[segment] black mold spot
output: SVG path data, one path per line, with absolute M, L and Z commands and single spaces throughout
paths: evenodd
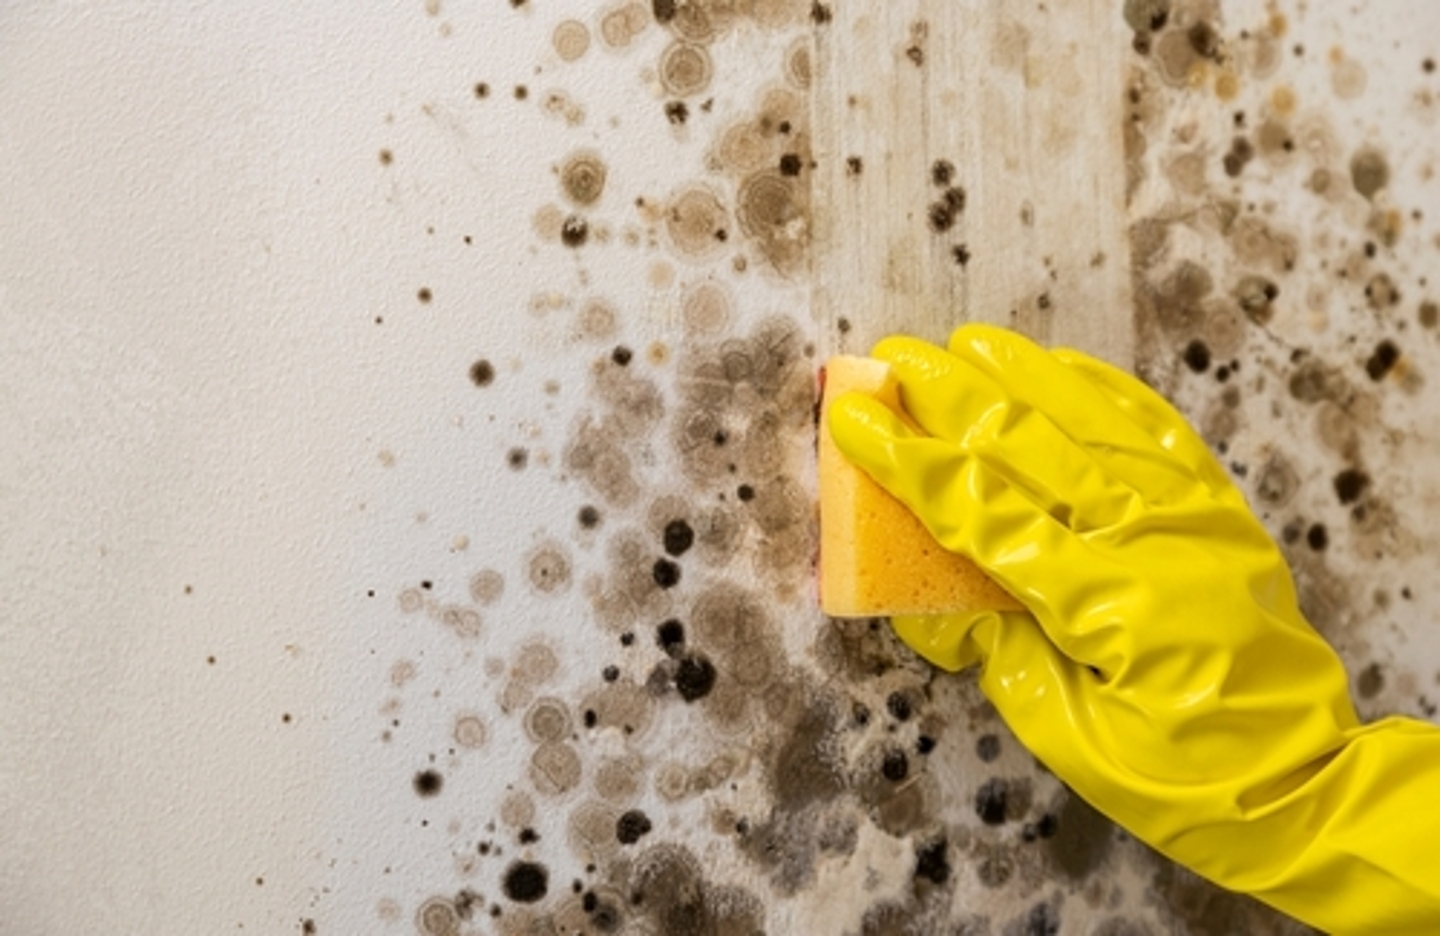
M 686 702 L 693 702 L 705 697 L 711 692 L 716 680 L 716 670 L 707 658 L 696 654 L 683 656 L 678 662 L 678 668 L 675 675 L 675 683 L 677 691 Z
M 662 623 L 657 630 L 657 643 L 667 654 L 673 657 L 680 652 L 685 640 L 685 632 L 682 623 L 674 618 Z
M 892 693 L 887 697 L 886 706 L 890 714 L 898 721 L 904 722 L 910 718 L 912 713 L 911 703 L 905 694 L 897 691 Z
M 676 100 L 665 103 L 664 107 L 664 112 L 669 123 L 676 126 L 685 124 L 688 119 L 689 113 L 687 105 L 684 101 Z
M 755 493 L 754 488 L 748 484 L 742 484 L 737 487 L 736 496 L 743 502 L 748 502 L 754 499 Z
M 532 844 L 539 841 L 540 837 L 536 831 L 532 828 L 526 827 L 519 832 L 518 837 L 518 841 L 522 844 Z
M 427 287 L 422 287 L 417 292 L 417 300 L 423 304 L 431 302 L 433 298 L 433 292 Z
M 933 751 L 937 743 L 935 739 L 926 735 L 919 735 L 916 746 L 918 754 L 927 755 Z
M 1219 50 L 1219 37 L 1213 27 L 1204 21 L 1199 21 L 1192 25 L 1187 32 L 1187 39 L 1192 49 L 1199 55 L 1206 58 L 1214 58 Z
M 433 797 L 439 793 L 443 785 L 443 776 L 436 770 L 425 770 L 415 774 L 412 782 L 416 793 L 423 798 Z
M 802 163 L 800 157 L 793 153 L 787 153 L 782 155 L 779 161 L 779 168 L 782 175 L 794 177 L 800 174 L 802 167 Z
M 601 520 L 601 516 L 599 510 L 595 507 L 591 505 L 585 505 L 580 508 L 577 514 L 577 520 L 581 527 L 587 529 L 593 529 L 598 526 Z
M 655 19 L 659 24 L 664 24 L 669 22 L 675 18 L 677 10 L 677 0 L 652 0 L 652 12 Z
M 859 156 L 850 156 L 846 158 L 846 171 L 848 175 L 857 176 L 863 172 L 863 159 Z
M 1386 339 L 1379 343 L 1365 365 L 1366 372 L 1372 381 L 1378 381 L 1384 378 L 1391 370 L 1400 357 L 1400 351 L 1393 341 Z
M 947 859 L 948 841 L 943 837 L 938 840 L 917 850 L 916 856 L 915 877 L 929 880 L 936 884 L 942 884 L 949 879 L 952 870 Z
M 588 223 L 581 216 L 571 215 L 564 220 L 561 230 L 561 241 L 565 245 L 574 249 L 584 245 L 588 238 Z
M 507 463 L 510 469 L 518 471 L 524 469 L 528 463 L 528 451 L 520 446 L 509 450 L 507 454 Z
M 1039 903 L 1032 907 L 1026 916 L 1023 930 L 1024 936 L 1059 936 L 1061 921 L 1057 911 L 1047 903 Z
M 980 787 L 975 796 L 975 812 L 986 825 L 999 825 L 1005 823 L 1008 788 L 1008 783 L 1000 778 L 991 778 Z
M 633 357 L 633 353 L 630 348 L 622 345 L 616 347 L 612 350 L 611 359 L 616 365 L 624 367 L 628 365 Z
M 833 13 L 830 7 L 822 3 L 818 2 L 812 3 L 810 14 L 812 21 L 817 24 L 821 25 L 830 23 L 833 18 Z
M 1334 489 L 1340 503 L 1347 505 L 1358 501 L 1370 484 L 1370 477 L 1364 472 L 1355 468 L 1347 468 L 1336 475 L 1333 480 Z
M 651 831 L 653 827 L 651 821 L 645 813 L 637 809 L 631 809 L 622 814 L 617 821 L 616 828 L 616 838 L 622 844 L 634 844 Z
M 971 253 L 965 244 L 961 244 L 953 246 L 951 251 L 952 257 L 959 266 L 964 267 L 967 265 L 971 257 Z
M 1189 342 L 1184 351 L 1182 357 L 1187 366 L 1196 373 L 1203 373 L 1209 368 L 1211 361 L 1211 355 L 1208 347 L 1202 340 L 1196 339 Z
M 490 90 L 488 83 L 484 82 L 477 82 L 473 88 L 473 92 L 476 98 L 481 99 L 489 98 Z
M 1267 324 L 1273 316 L 1273 304 L 1279 293 L 1278 285 L 1266 278 L 1252 275 L 1241 278 L 1236 288 L 1235 294 L 1241 308 L 1252 321 L 1261 325 Z
M 954 175 L 955 167 L 949 160 L 939 159 L 932 164 L 930 177 L 933 184 L 938 187 L 944 187 L 950 185 Z
M 984 734 L 977 739 L 975 748 L 977 757 L 983 762 L 990 763 L 996 760 L 1001 752 L 1001 743 L 997 735 L 991 734 Z
M 663 532 L 663 538 L 664 548 L 667 554 L 673 557 L 679 557 L 689 550 L 694 542 L 694 532 L 691 526 L 683 519 L 675 519 L 667 523 Z
M 516 85 L 513 92 L 513 95 L 516 100 L 525 100 L 528 96 L 528 87 L 522 84 L 520 85 Z
M 680 581 L 681 573 L 680 566 L 676 563 L 663 557 L 656 560 L 652 568 L 652 575 L 655 583 L 663 589 L 668 589 L 676 585 Z
M 1236 136 L 1232 141 L 1232 146 L 1222 160 L 1225 173 L 1232 178 L 1240 175 L 1246 164 L 1254 157 L 1254 148 L 1248 138 L 1241 136 Z
M 614 665 L 607 665 L 602 671 L 602 679 L 606 682 L 612 683 L 618 680 L 620 673 L 619 668 Z
M 907 756 L 902 750 L 892 749 L 884 755 L 881 766 L 881 773 L 888 780 L 894 783 L 902 782 L 909 774 L 909 764 Z
M 533 903 L 542 899 L 546 894 L 548 887 L 548 870 L 542 865 L 532 862 L 518 861 L 512 863 L 505 873 L 502 883 L 503 891 L 509 899 L 521 903 Z
M 469 370 L 469 379 L 478 387 L 487 387 L 493 382 L 495 375 L 495 370 L 490 361 L 482 359 L 473 363 Z

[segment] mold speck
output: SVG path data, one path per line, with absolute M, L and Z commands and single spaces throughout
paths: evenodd
M 588 223 L 581 217 L 574 214 L 565 218 L 561 226 L 560 235 L 562 243 L 571 248 L 578 248 L 586 243 L 589 233 Z
M 618 819 L 616 825 L 616 840 L 625 845 L 634 844 L 653 829 L 651 821 L 645 813 L 637 809 L 625 811 Z
M 1370 485 L 1370 477 L 1364 472 L 1355 468 L 1348 468 L 1336 474 L 1333 480 L 1333 486 L 1337 497 L 1340 503 L 1346 505 L 1356 503 Z
M 435 770 L 424 770 L 415 774 L 412 783 L 416 794 L 424 798 L 433 797 L 439 793 L 443 785 L 443 776 Z
M 504 875 L 502 885 L 504 893 L 510 900 L 521 903 L 533 903 L 543 899 L 547 892 L 549 875 L 547 870 L 543 865 L 525 861 L 516 861 L 509 866 Z
M 1372 199 L 1375 194 L 1389 184 L 1390 170 L 1387 162 L 1382 154 L 1372 149 L 1363 149 L 1355 154 L 1350 163 L 1350 171 L 1352 183 L 1356 191 L 1367 199 Z
M 496 371 L 490 361 L 482 359 L 474 362 L 469 369 L 469 378 L 476 387 L 486 387 L 493 383 Z

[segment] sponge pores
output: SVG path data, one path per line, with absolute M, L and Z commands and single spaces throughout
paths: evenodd
M 828 362 L 823 373 L 818 456 L 821 542 L 819 564 L 821 610 L 832 617 L 867 617 L 983 610 L 1019 610 L 1023 606 L 967 559 L 942 547 L 912 512 L 841 455 L 828 429 L 829 402 L 850 389 L 870 393 L 904 418 L 898 385 L 887 363 L 869 358 L 839 355 Z

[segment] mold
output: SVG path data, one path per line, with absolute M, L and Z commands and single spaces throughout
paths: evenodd
M 709 56 L 703 47 L 680 41 L 670 43 L 661 56 L 657 70 L 660 82 L 665 92 L 673 97 L 686 98 L 703 93 L 710 85 L 713 75 L 713 66 Z
M 562 192 L 571 203 L 581 207 L 588 207 L 599 201 L 604 191 L 608 175 L 607 166 L 598 153 L 590 150 L 580 150 L 568 156 L 558 170 Z

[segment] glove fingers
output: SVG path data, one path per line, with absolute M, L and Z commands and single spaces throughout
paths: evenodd
M 1169 452 L 1217 494 L 1234 491 L 1234 486 L 1207 446 L 1178 411 L 1154 390 L 1132 375 L 1103 361 L 1075 349 L 1057 348 L 1052 351 L 1055 357 L 1090 380 L 1122 412 L 1158 445 Z
M 1041 413 L 1010 396 L 993 379 L 954 355 L 919 339 L 900 337 L 883 340 L 875 349 L 876 356 L 890 364 L 900 385 L 902 401 L 908 415 L 930 435 L 955 444 L 963 452 L 985 462 L 989 471 L 1026 495 L 1037 506 L 1064 525 L 1081 532 L 1111 526 L 1142 507 L 1138 493 Z
M 1081 607 L 1114 585 L 1111 565 L 1095 563 L 1084 541 L 1035 499 L 1026 487 L 997 469 L 1010 467 L 1009 463 L 971 454 L 951 442 L 917 433 L 889 408 L 865 393 L 844 393 L 830 405 L 830 430 L 839 450 L 918 516 L 934 538 L 947 549 L 967 556 L 1043 620 L 1049 632 L 1070 658 L 1094 664 L 1106 647 L 1104 639 L 1082 632 L 1067 633 L 1066 621 Z M 960 665 L 961 659 L 951 655 L 941 665 Z M 1105 664 L 1116 666 L 1112 647 Z M 1086 575 L 1077 575 L 1077 569 L 1089 569 Z
M 1148 504 L 1174 503 L 1191 494 L 1201 479 L 1131 419 L 1121 418 L 1113 399 L 1075 369 L 1065 365 L 1058 358 L 1017 333 L 992 326 L 973 324 L 959 327 L 950 338 L 951 353 L 991 379 L 1005 398 L 1041 414 L 1077 445 L 1087 451 L 1103 465 L 1106 472 L 1140 493 Z

